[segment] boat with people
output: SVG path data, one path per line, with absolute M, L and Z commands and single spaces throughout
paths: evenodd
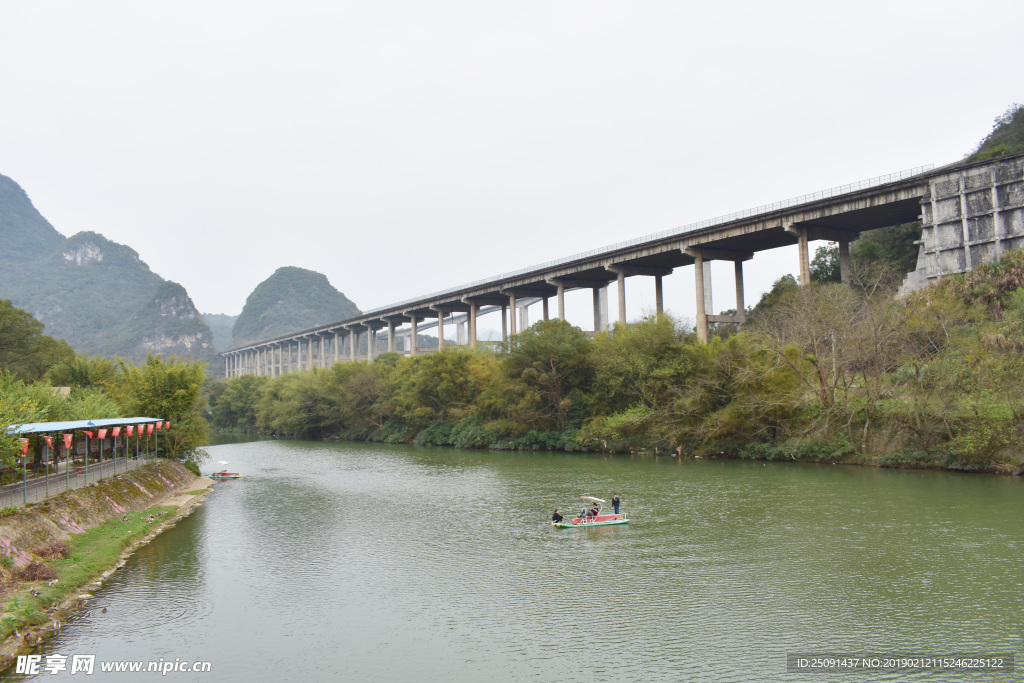
M 212 479 L 216 480 L 239 479 L 243 476 L 236 472 L 227 472 L 226 466 L 231 463 L 227 461 L 219 461 L 217 462 L 226 468 L 222 470 L 208 475 Z
M 580 500 L 589 501 L 591 505 L 590 509 L 585 508 L 579 515 L 572 519 L 552 519 L 552 526 L 559 528 L 578 528 L 628 524 L 630 520 L 623 514 L 600 514 L 600 505 L 606 502 L 606 500 L 587 495 L 582 495 Z M 556 518 L 560 516 L 556 509 Z

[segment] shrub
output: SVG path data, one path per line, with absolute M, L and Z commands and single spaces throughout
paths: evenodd
M 17 569 L 11 574 L 14 578 L 20 581 L 26 581 L 30 582 L 39 581 L 47 581 L 57 578 L 57 573 L 45 563 L 35 560 L 26 566 Z
M 43 559 L 49 560 L 62 559 L 69 557 L 71 553 L 70 546 L 65 542 L 58 541 L 45 546 L 40 547 L 34 550 L 33 554 Z

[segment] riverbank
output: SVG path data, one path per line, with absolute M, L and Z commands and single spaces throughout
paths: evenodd
M 197 477 L 178 462 L 158 461 L 141 469 L 99 482 L 84 489 L 66 492 L 20 511 L 5 507 L 0 522 L 0 600 L 4 601 L 0 617 L 0 672 L 10 666 L 18 654 L 23 654 L 60 628 L 67 616 L 83 606 L 102 583 L 121 567 L 134 551 L 189 514 L 200 504 L 212 481 L 204 477 Z

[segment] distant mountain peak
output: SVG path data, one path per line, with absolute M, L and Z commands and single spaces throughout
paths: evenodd
M 257 286 L 247 300 L 242 312 L 234 324 L 232 339 L 232 347 L 284 335 L 324 323 L 360 315 L 360 309 L 342 293 L 332 286 L 326 276 L 318 272 L 293 266 L 284 266 L 279 268 L 268 278 Z

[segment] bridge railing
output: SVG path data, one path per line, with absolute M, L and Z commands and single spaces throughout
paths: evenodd
M 847 184 L 712 218 L 580 253 L 477 281 L 367 311 L 362 315 L 367 316 L 393 310 L 399 307 L 420 302 L 426 299 L 440 298 L 450 294 L 495 282 L 514 278 L 540 270 L 544 270 L 641 244 L 681 235 L 697 230 L 776 211 L 801 204 L 887 184 L 916 176 L 933 169 L 934 163 Z
M 99 463 L 90 463 L 87 474 L 85 467 L 65 464 L 64 470 L 47 476 L 35 476 L 25 481 L 13 483 L 0 487 L 0 508 L 9 506 L 20 507 L 26 504 L 39 501 L 67 490 L 82 488 L 103 479 L 135 469 L 153 460 L 155 454 L 143 454 L 136 456 L 105 460 Z

